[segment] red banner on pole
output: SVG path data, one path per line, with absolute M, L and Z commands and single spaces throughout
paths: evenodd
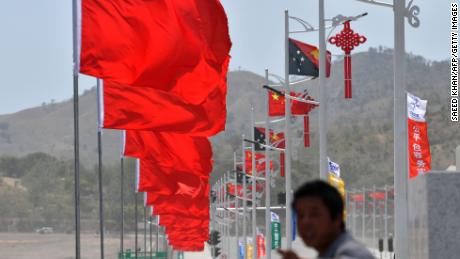
M 309 117 L 308 113 L 305 117 L 304 115 L 304 147 L 310 147 L 310 138 L 309 121 Z
M 260 234 L 257 234 L 257 258 L 262 258 L 266 256 L 265 241 L 264 235 L 262 233 L 258 233 Z
M 429 140 L 428 141 L 427 125 L 425 117 L 427 101 L 419 98 L 409 93 L 407 95 L 408 123 L 408 141 L 409 163 L 409 179 L 415 178 L 415 177 L 431 170 L 431 158 Z

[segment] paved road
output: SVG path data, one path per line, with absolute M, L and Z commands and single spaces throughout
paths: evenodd
M 28 259 L 32 258 L 55 259 L 69 259 L 74 258 L 75 248 L 74 235 L 70 234 L 59 234 L 55 233 L 51 234 L 23 233 L 0 233 L 0 259 Z M 82 259 L 87 258 L 95 259 L 100 257 L 99 242 L 99 236 L 90 234 L 81 234 L 81 253 Z M 105 258 L 113 259 L 117 258 L 120 240 L 118 235 L 105 235 Z M 300 240 L 293 241 L 293 248 L 298 254 L 304 258 L 315 258 L 315 252 L 305 247 Z M 185 253 L 185 258 L 190 259 L 205 259 L 212 258 L 207 246 L 203 252 L 196 253 Z M 234 238 L 230 238 L 230 256 L 226 258 L 236 258 L 236 243 Z M 125 238 L 125 248 L 134 247 L 134 235 L 127 235 Z M 279 259 L 280 257 L 276 251 L 272 251 L 272 259 Z M 139 236 L 139 244 L 143 249 L 143 236 Z M 384 256 L 383 259 L 390 259 L 390 256 Z M 380 254 L 376 253 L 376 258 L 380 258 Z M 226 238 L 221 239 L 226 244 Z M 227 251 L 225 246 L 224 252 Z

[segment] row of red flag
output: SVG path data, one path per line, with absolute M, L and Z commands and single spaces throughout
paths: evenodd
M 209 176 L 212 170 L 212 149 L 208 138 L 225 129 L 226 111 L 227 74 L 231 44 L 226 14 L 219 0 L 171 0 L 143 1 L 103 0 L 99 1 L 83 0 L 81 7 L 81 26 L 79 72 L 103 79 L 103 118 L 102 127 L 126 130 L 124 156 L 134 157 L 140 160 L 137 192 L 147 192 L 146 205 L 153 206 L 153 213 L 160 216 L 160 225 L 164 226 L 170 244 L 174 249 L 184 251 L 202 251 L 209 234 Z

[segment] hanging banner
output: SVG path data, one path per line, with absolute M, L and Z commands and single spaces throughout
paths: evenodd
M 251 258 L 253 257 L 253 253 L 252 238 L 248 238 L 246 248 L 246 252 L 247 258 Z
M 272 222 L 271 225 L 272 243 L 272 249 L 276 249 L 281 248 L 281 226 L 280 222 Z
M 337 188 L 343 199 L 345 200 L 345 184 L 343 180 L 339 177 L 338 177 L 334 174 L 333 173 L 329 173 L 328 176 L 328 183 L 333 186 Z
M 297 218 L 296 213 L 293 209 L 292 214 L 292 236 L 293 234 L 292 238 L 293 242 L 296 238 L 296 229 L 297 227 L 296 228 L 297 221 L 296 223 Z
M 279 215 L 274 212 L 271 212 L 271 227 L 272 245 L 272 249 L 276 249 L 281 248 L 281 227 Z
M 427 100 L 423 100 L 416 96 L 409 93 L 407 93 L 408 128 L 408 140 L 409 174 L 410 179 L 414 178 L 431 170 L 431 158 L 429 140 L 428 141 L 427 125 L 425 117 L 426 112 Z
M 239 259 L 244 259 L 245 257 L 245 250 L 242 242 L 241 241 L 237 242 L 239 243 Z
M 257 258 L 262 258 L 266 256 L 265 243 L 265 238 L 263 234 L 259 232 L 257 235 Z

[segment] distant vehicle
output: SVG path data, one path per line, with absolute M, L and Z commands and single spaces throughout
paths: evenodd
M 52 227 L 41 227 L 43 228 L 36 229 L 35 232 L 41 234 L 46 234 L 53 233 L 54 231 Z

